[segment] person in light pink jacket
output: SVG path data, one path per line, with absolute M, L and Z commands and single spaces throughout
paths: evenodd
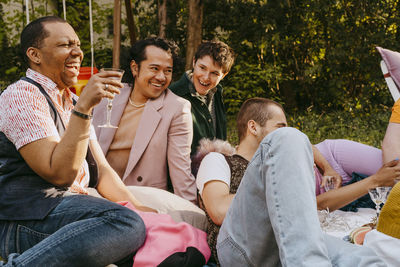
M 173 60 L 176 54 L 177 47 L 169 42 L 159 38 L 150 38 L 145 40 L 138 41 L 130 50 L 130 66 L 125 71 L 123 81 L 127 82 L 121 90 L 121 93 L 114 98 L 111 119 L 111 124 L 118 125 L 118 129 L 95 127 L 104 123 L 107 106 L 107 101 L 102 101 L 95 109 L 93 115 L 93 122 L 100 145 L 109 163 L 116 171 L 126 185 L 148 186 L 163 189 L 168 189 L 168 175 L 170 178 L 173 190 L 175 194 L 196 204 L 197 191 L 194 178 L 190 168 L 190 148 L 193 133 L 190 102 L 173 94 L 168 88 L 172 78 Z

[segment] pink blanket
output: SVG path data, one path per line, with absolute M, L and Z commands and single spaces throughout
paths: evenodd
M 210 249 L 207 243 L 207 237 L 205 232 L 192 226 L 189 224 L 183 222 L 177 223 L 167 214 L 160 214 L 148 212 L 137 211 L 130 202 L 120 202 L 120 204 L 133 210 L 140 215 L 146 227 L 146 239 L 144 244 L 137 252 L 134 258 L 134 262 L 133 266 L 156 266 L 172 254 L 178 252 L 185 252 L 188 247 L 193 247 L 198 249 L 204 256 L 207 262 L 209 259 L 211 254 Z

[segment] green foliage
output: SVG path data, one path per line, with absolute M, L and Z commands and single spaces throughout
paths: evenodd
M 1 90 L 5 84 L 9 84 L 23 76 L 27 67 L 20 52 L 19 43 L 19 37 L 22 30 L 26 23 L 26 18 L 21 5 L 21 10 L 13 13 L 10 12 L 6 13 L 2 5 L 0 5 L 0 46 L 2 57 L 13 63 L 12 65 L 8 64 L 0 64 L 0 79 Z M 67 21 L 73 26 L 81 40 L 81 47 L 85 56 L 82 65 L 86 66 L 90 66 L 90 49 L 89 12 L 87 0 L 75 0 L 73 1 L 66 1 Z M 62 10 L 62 5 L 60 1 L 55 1 L 47 0 L 45 1 L 37 1 L 31 2 L 30 9 L 30 21 L 43 16 L 52 15 L 63 17 Z M 104 5 L 99 5 L 97 1 L 92 1 L 93 11 L 93 27 L 95 33 L 101 33 L 108 25 L 108 17 L 112 16 L 112 4 Z M 101 65 L 111 64 L 112 52 L 110 47 L 106 47 L 106 40 L 100 39 L 95 45 L 96 52 L 99 52 L 94 59 Z M 1 0 L 1 4 L 10 5 L 12 0 Z M 56 8 L 50 8 L 51 4 Z M 19 5 L 14 2 L 14 6 Z
M 272 0 L 204 0 L 203 31 L 204 40 L 217 38 L 228 43 L 236 52 L 237 58 L 232 70 L 221 83 L 225 89 L 224 95 L 228 113 L 232 115 L 236 114 L 242 102 L 249 97 L 259 96 L 271 98 L 283 104 L 287 112 L 300 114 L 310 108 L 316 113 L 329 113 L 343 111 L 353 115 L 371 113 L 382 106 L 390 106 L 392 101 L 381 73 L 379 66 L 380 57 L 376 50 L 375 45 L 398 51 L 400 15 L 399 1 L 391 0 L 361 1 L 329 0 L 288 0 L 284 1 Z M 0 64 L 0 81 L 6 84 L 15 80 L 25 71 L 18 50 L 18 37 L 25 23 L 25 15 L 22 8 L 14 14 L 7 14 L 0 8 L 0 47 L 3 57 L 13 64 Z M 96 1 L 92 1 L 93 7 L 94 31 L 102 36 L 95 44 L 95 62 L 97 67 L 112 66 L 112 49 L 110 41 L 113 32 L 107 32 L 112 28 L 113 0 L 101 5 Z M 181 0 L 168 1 L 168 19 L 166 32 L 167 38 L 173 39 L 181 47 L 181 56 L 185 56 L 186 34 L 186 27 L 188 16 L 187 1 Z M 90 65 L 89 29 L 87 0 L 69 0 L 67 4 L 67 19 L 76 30 L 81 39 L 83 50 L 85 54 L 83 65 Z M 133 12 L 139 40 L 158 33 L 157 1 L 153 0 L 133 1 Z M 61 0 L 34 1 L 32 19 L 45 15 L 62 15 Z M 175 66 L 174 78 L 179 77 L 183 70 L 183 66 Z M 127 47 L 122 47 L 121 58 L 126 58 Z M 127 40 L 129 31 L 126 29 L 120 39 Z M 55 3 L 56 10 L 51 12 L 50 3 Z M 12 0 L 0 0 L 0 3 L 11 4 Z M 123 15 L 121 24 L 127 24 Z
M 235 146 L 238 145 L 239 141 L 238 136 L 238 132 L 236 126 L 236 116 L 229 115 L 227 119 L 227 139 L 229 142 L 230 143 Z
M 296 113 L 292 115 L 288 115 L 288 124 L 304 132 L 309 137 L 310 141 L 314 144 L 318 143 L 326 139 L 347 139 L 359 142 L 380 148 L 383 139 L 390 115 L 389 110 L 377 110 L 372 114 L 366 115 L 362 113 L 353 115 L 353 114 L 343 111 L 336 111 L 329 113 L 324 113 L 320 114 L 315 112 L 310 112 Z
M 9 23 L 4 19 L 6 14 L 4 10 L 2 5 L 0 5 L 0 49 L 2 57 L 3 64 L 0 64 L 0 92 L 6 87 L 6 82 L 13 81 L 17 80 L 20 74 L 21 60 L 19 52 L 19 46 L 11 46 L 12 41 L 10 38 L 8 33 L 11 31 L 11 27 Z M 14 62 L 17 64 L 4 64 L 6 63 L 10 63 Z
M 240 102 L 256 93 L 281 101 L 288 110 L 301 111 L 311 106 L 318 111 L 350 110 L 357 109 L 370 110 L 379 103 L 386 105 L 391 102 L 379 66 L 380 57 L 374 46 L 380 46 L 394 50 L 398 47 L 399 35 L 397 28 L 400 22 L 398 1 L 391 0 L 363 1 L 327 0 L 251 1 L 226 0 L 224 1 L 206 1 L 205 10 L 205 34 L 206 39 L 219 38 L 230 44 L 238 54 L 236 66 L 240 65 L 240 71 L 233 70 L 226 78 L 226 100 L 229 105 L 229 112 L 233 114 L 237 112 Z M 243 88 L 243 92 L 237 93 Z
M 208 40 L 216 38 L 226 42 L 234 49 L 237 55 L 236 61 L 231 71 L 223 81 L 225 102 L 229 116 L 228 125 L 228 139 L 234 144 L 238 143 L 235 121 L 235 115 L 244 100 L 251 97 L 266 97 L 282 103 L 286 109 L 289 125 L 299 129 L 308 135 L 313 144 L 326 139 L 346 138 L 379 147 L 385 131 L 392 101 L 379 67 L 380 56 L 374 48 L 378 46 L 399 51 L 400 31 L 400 11 L 399 2 L 394 0 L 356 1 L 334 0 L 289 0 L 285 1 L 271 0 L 204 0 L 203 37 Z M 13 64 L 0 64 L 0 91 L 23 74 L 25 70 L 19 52 L 18 37 L 25 23 L 25 15 L 22 9 L 13 14 L 6 13 L 0 4 L 0 46 L 2 57 Z M 95 44 L 95 63 L 98 68 L 112 66 L 111 32 L 105 32 L 112 28 L 113 2 L 101 5 L 96 1 L 92 1 L 93 9 L 94 31 L 102 36 Z M 89 12 L 86 0 L 67 0 L 67 19 L 76 30 L 80 37 L 85 55 L 83 65 L 90 66 Z M 185 56 L 186 26 L 188 17 L 187 0 L 168 1 L 168 22 L 166 30 L 167 38 L 174 40 L 181 49 L 181 57 Z M 158 33 L 157 1 L 153 0 L 133 1 L 133 11 L 139 40 Z M 44 15 L 62 15 L 61 1 L 35 1 L 31 20 Z M 174 66 L 175 79 L 183 72 L 183 66 Z M 129 48 L 123 46 L 121 56 L 123 60 Z M 127 28 L 121 38 L 124 42 L 129 36 Z M 56 3 L 54 12 L 49 9 L 50 2 Z M 12 0 L 0 0 L 4 4 L 10 4 Z M 122 24 L 126 24 L 126 19 L 122 16 Z
M 264 97 L 272 99 L 279 102 L 283 102 L 280 96 L 273 88 L 274 77 L 279 73 L 279 68 L 275 68 L 271 66 L 266 65 L 262 67 L 259 65 L 255 65 L 250 62 L 243 61 L 239 64 L 234 65 L 229 77 L 224 83 L 224 97 L 228 108 L 227 112 L 230 114 L 236 114 L 244 100 L 253 97 Z
M 316 144 L 326 139 L 347 139 L 359 142 L 379 148 L 383 139 L 390 115 L 390 109 L 386 107 L 382 107 L 382 109 L 375 109 L 373 113 L 368 114 L 360 112 L 354 114 L 344 111 L 335 111 L 328 113 L 319 113 L 313 110 L 309 110 L 287 114 L 288 125 L 298 129 L 305 133 L 310 139 L 311 143 Z M 238 141 L 236 126 L 236 120 L 234 116 L 230 116 L 228 120 L 228 139 L 232 144 L 237 145 Z
M 146 1 L 133 1 L 134 5 L 133 9 L 135 18 L 136 16 L 137 25 L 141 25 L 138 28 L 137 26 L 139 39 L 142 39 L 152 35 L 158 35 L 158 22 L 157 5 L 155 1 L 144 0 Z
M 77 32 L 81 42 L 81 48 L 84 53 L 84 59 L 81 66 L 91 66 L 90 43 L 90 34 L 89 13 L 88 0 L 75 0 L 73 1 L 66 1 L 66 6 L 67 14 L 66 19 Z M 109 28 L 108 27 L 109 19 L 112 15 L 112 4 L 104 5 L 100 6 L 98 2 L 92 0 L 93 20 L 93 29 L 94 33 L 101 33 Z M 106 42 L 104 39 L 100 39 L 94 46 L 96 51 L 95 58 L 96 66 L 98 62 L 99 63 L 103 63 L 102 57 L 96 56 L 97 52 L 104 54 L 102 50 L 106 48 Z M 59 13 L 54 15 L 62 16 L 62 10 L 59 10 Z M 110 49 L 107 50 L 110 52 Z M 112 57 L 112 51 L 111 54 Z

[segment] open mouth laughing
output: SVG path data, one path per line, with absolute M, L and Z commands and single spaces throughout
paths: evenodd
M 200 84 L 201 85 L 205 87 L 207 87 L 211 84 L 210 83 L 206 83 L 201 81 L 202 80 L 198 80 Z
M 151 85 L 157 88 L 162 89 L 164 87 L 165 83 L 162 83 L 150 82 Z
M 71 72 L 75 75 L 79 75 L 80 63 L 81 62 L 69 62 L 71 63 L 66 63 L 65 65 L 65 69 Z

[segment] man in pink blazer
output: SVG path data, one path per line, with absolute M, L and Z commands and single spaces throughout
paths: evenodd
M 128 82 L 118 95 L 114 97 L 111 119 L 111 124 L 118 125 L 118 129 L 97 127 L 105 122 L 106 116 L 107 100 L 103 101 L 94 109 L 93 122 L 100 145 L 108 161 L 120 176 L 126 185 L 149 186 L 167 190 L 167 178 L 169 174 L 175 194 L 196 204 L 197 192 L 194 178 L 191 173 L 190 164 L 190 148 L 193 134 L 190 102 L 173 94 L 168 88 L 172 78 L 173 59 L 176 55 L 177 47 L 169 42 L 159 38 L 150 38 L 145 40 L 138 41 L 130 50 L 130 68 L 125 71 L 124 81 Z

